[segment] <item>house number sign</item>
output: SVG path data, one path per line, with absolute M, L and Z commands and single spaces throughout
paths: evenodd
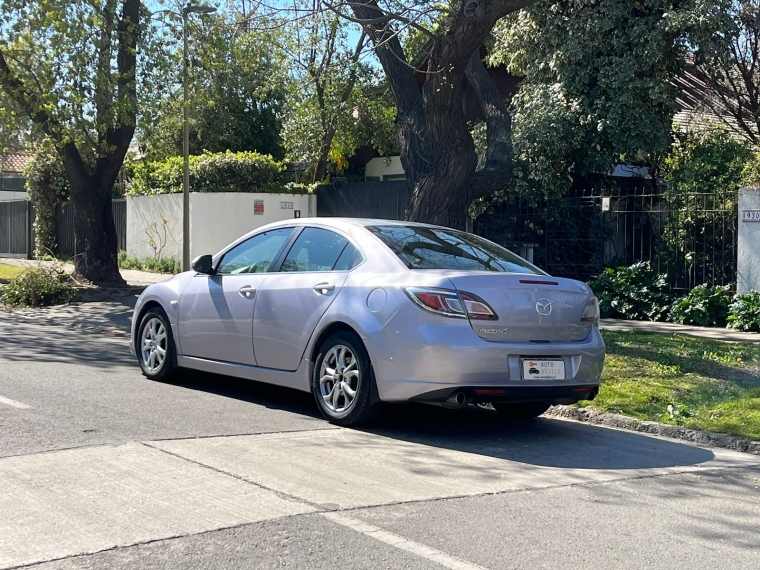
M 760 222 L 760 210 L 743 210 L 741 213 L 741 220 L 744 222 Z

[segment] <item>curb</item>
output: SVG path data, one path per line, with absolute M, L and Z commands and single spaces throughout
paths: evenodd
M 585 408 L 579 408 L 562 405 L 557 405 L 549 409 L 544 415 L 565 418 L 592 424 L 645 433 L 682 440 L 704 446 L 721 448 L 753 454 L 760 455 L 760 441 L 754 441 L 736 436 L 703 431 L 633 418 L 617 414 L 600 412 Z
M 108 288 L 88 287 L 76 287 L 77 293 L 72 303 L 82 303 L 103 301 L 114 300 L 118 300 L 127 297 L 140 295 L 148 285 L 141 286 L 132 286 Z

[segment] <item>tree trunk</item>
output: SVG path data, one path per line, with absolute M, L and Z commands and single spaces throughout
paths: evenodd
M 111 191 L 119 170 L 106 169 L 101 166 L 109 161 L 101 161 L 95 170 L 95 174 L 90 174 L 74 145 L 70 142 L 60 150 L 70 187 L 72 205 L 74 210 L 75 264 L 75 274 L 95 283 L 102 283 L 123 285 L 125 283 L 119 272 L 117 253 L 118 245 L 111 203 Z

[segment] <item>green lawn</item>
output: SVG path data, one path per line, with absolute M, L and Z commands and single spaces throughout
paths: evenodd
M 602 331 L 607 347 L 607 356 L 600 395 L 593 401 L 581 404 L 598 410 L 704 430 L 732 434 L 760 440 L 760 344 L 736 344 L 684 336 L 628 331 Z
M 10 280 L 23 274 L 26 270 L 25 268 L 7 264 L 0 263 L 0 280 Z

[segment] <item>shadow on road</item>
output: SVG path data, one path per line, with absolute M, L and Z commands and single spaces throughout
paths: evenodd
M 407 442 L 460 451 L 539 466 L 591 469 L 642 469 L 695 465 L 714 459 L 714 454 L 709 450 L 634 433 L 545 417 L 527 421 L 507 421 L 491 410 L 473 407 L 455 410 L 421 404 L 386 406 L 381 414 L 371 425 L 363 427 L 360 431 Z M 188 371 L 178 382 L 185 388 L 202 391 L 311 417 L 320 417 L 311 394 L 260 383 L 204 373 Z

